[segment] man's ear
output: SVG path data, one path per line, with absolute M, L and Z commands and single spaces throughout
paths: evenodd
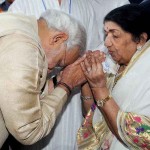
M 54 37 L 52 38 L 50 43 L 54 45 L 56 44 L 60 44 L 65 42 L 68 38 L 68 35 L 66 33 L 62 32 L 58 32 L 52 36 Z

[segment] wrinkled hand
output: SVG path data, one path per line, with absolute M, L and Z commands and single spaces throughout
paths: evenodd
M 102 63 L 105 59 L 105 54 L 103 52 L 97 51 L 93 51 L 95 52 L 91 52 L 87 53 L 87 55 L 86 60 L 85 58 L 83 62 L 81 62 L 81 66 L 85 76 L 86 76 L 87 79 L 89 83 L 91 88 L 101 88 L 106 87 L 106 77 L 104 71 L 103 73 L 103 68 Z
M 66 83 L 72 90 L 75 86 L 76 87 L 84 83 L 85 81 L 86 83 L 86 79 L 82 70 L 80 64 L 85 58 L 85 54 L 84 56 L 80 58 L 72 64 L 66 67 L 61 74 L 61 80 L 59 81 Z

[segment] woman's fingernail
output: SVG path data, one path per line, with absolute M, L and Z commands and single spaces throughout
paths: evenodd
M 83 57 L 86 57 L 86 54 L 84 54 Z

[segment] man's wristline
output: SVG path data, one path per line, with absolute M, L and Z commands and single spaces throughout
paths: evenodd
M 61 87 L 62 88 L 67 92 L 68 96 L 71 94 L 72 89 L 65 83 L 60 81 L 61 82 L 58 82 L 57 86 Z

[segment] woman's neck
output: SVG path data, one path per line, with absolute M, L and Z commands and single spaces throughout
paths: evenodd
M 120 65 L 118 72 L 119 73 L 123 72 L 126 67 L 126 65 Z

